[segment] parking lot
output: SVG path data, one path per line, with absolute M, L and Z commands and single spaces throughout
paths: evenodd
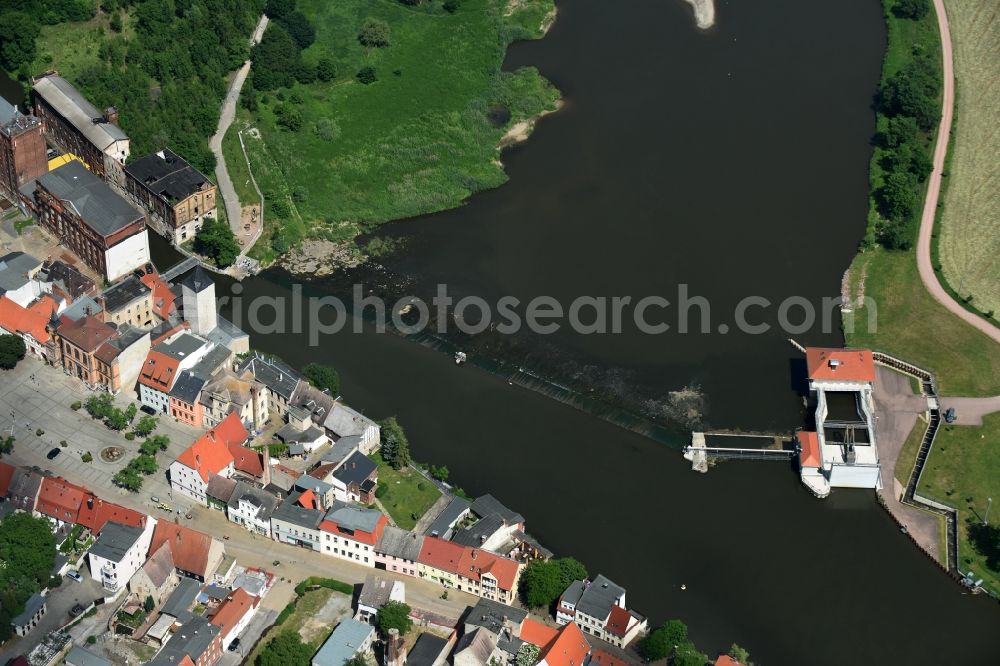
M 84 402 L 92 395 L 79 380 L 63 373 L 61 369 L 47 366 L 34 358 L 27 358 L 14 369 L 3 374 L 0 383 L 0 426 L 4 435 L 9 434 L 13 423 L 16 457 L 22 464 L 35 465 L 59 475 L 71 476 L 108 499 L 115 499 L 108 491 L 110 477 L 123 468 L 136 454 L 140 440 L 126 441 L 124 433 L 111 430 L 100 421 L 92 419 L 83 408 L 75 412 L 70 406 L 74 401 Z M 200 430 L 176 422 L 161 415 L 155 434 L 167 435 L 171 442 L 168 450 L 158 454 L 157 458 L 160 468 L 155 474 L 145 477 L 141 495 L 153 515 L 163 515 L 148 498 L 154 495 L 185 513 L 191 502 L 172 495 L 166 476 L 166 467 L 201 434 Z M 125 456 L 113 463 L 103 462 L 99 453 L 109 445 L 125 448 Z M 115 404 L 123 409 L 133 400 L 134 392 L 123 390 L 115 399 Z M 46 456 L 55 447 L 61 452 L 50 461 Z M 94 459 L 89 464 L 82 461 L 83 453 L 90 453 Z M 125 495 L 126 491 L 116 489 L 110 492 Z M 42 435 L 36 434 L 39 427 L 44 431 Z

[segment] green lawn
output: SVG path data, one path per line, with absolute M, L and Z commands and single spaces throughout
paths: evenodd
M 441 494 L 435 485 L 410 468 L 406 468 L 397 471 L 383 461 L 380 454 L 376 453 L 371 458 L 379 465 L 377 497 L 399 527 L 408 530 L 412 529 L 421 516 L 437 501 Z
M 986 565 L 987 555 L 976 550 L 969 539 L 970 519 L 974 524 L 981 523 L 985 515 L 988 496 L 1000 501 L 1000 413 L 985 417 L 983 427 L 941 425 L 935 443 L 924 469 L 919 490 L 921 494 L 958 508 L 958 514 L 960 567 L 964 570 L 971 570 L 986 580 L 985 584 L 995 593 L 1000 593 L 1000 545 L 993 543 L 994 566 L 992 570 Z M 1000 524 L 1000 507 L 995 507 L 989 518 L 991 525 Z M 1000 538 L 994 529 L 994 539 Z
M 861 308 L 845 318 L 845 327 L 853 320 L 855 332 L 844 332 L 849 346 L 867 347 L 893 354 L 936 373 L 940 392 L 944 395 L 963 395 L 976 396 L 1000 394 L 1000 346 L 978 330 L 958 319 L 933 299 L 920 281 L 914 252 L 890 252 L 877 248 L 858 255 L 852 265 L 852 281 L 856 293 L 863 276 L 865 296 L 873 300 L 877 311 L 875 331 L 868 330 L 869 309 Z
M 100 11 L 89 21 L 42 26 L 41 33 L 37 41 L 37 55 L 31 66 L 32 75 L 56 68 L 65 79 L 73 80 L 86 68 L 99 62 L 99 47 L 103 36 L 116 34 L 109 27 L 110 15 Z M 131 20 L 128 13 L 123 15 L 124 27 L 121 35 L 127 39 L 132 37 Z
M 262 140 L 249 139 L 252 167 L 268 202 L 267 222 L 290 223 L 319 236 L 349 237 L 374 224 L 454 207 L 474 192 L 501 185 L 507 177 L 498 161 L 500 139 L 512 124 L 555 108 L 559 93 L 532 67 L 505 74 L 500 71 L 508 42 L 515 37 L 539 37 L 542 18 L 552 9 L 553 0 L 524 0 L 512 16 L 505 16 L 506 0 L 465 0 L 454 14 L 445 13 L 435 1 L 422 8 L 409 7 L 395 0 L 299 0 L 298 7 L 317 28 L 317 42 L 302 53 L 305 60 L 314 62 L 326 57 L 337 63 L 336 79 L 257 95 L 261 105 L 249 121 L 261 131 Z M 362 47 L 357 38 L 359 27 L 368 16 L 384 20 L 391 26 L 391 46 L 379 50 Z M 277 128 L 274 109 L 281 103 L 294 105 L 303 115 L 303 127 L 295 132 Z M 375 66 L 379 81 L 367 86 L 358 82 L 354 75 L 365 65 Z M 288 212 L 270 210 L 271 199 L 286 200 L 301 187 Z M 317 123 L 323 119 L 335 121 L 337 129 L 322 139 L 317 132 Z M 497 127 L 490 119 L 501 107 L 510 111 L 510 118 Z M 342 227 L 346 222 L 351 228 L 347 235 Z
M 898 455 L 894 472 L 894 476 L 905 488 L 912 473 L 919 448 L 927 429 L 927 423 L 922 419 L 918 419 Z
M 257 656 L 272 639 L 284 631 L 295 631 L 301 634 L 301 630 L 306 624 L 319 610 L 323 608 L 329 599 L 335 593 L 332 589 L 321 588 L 307 592 L 296 602 L 295 610 L 281 626 L 271 629 L 267 635 L 259 641 L 245 663 L 255 665 Z M 311 635 L 302 636 L 304 642 L 311 643 L 317 650 L 327 636 L 318 637 Z
M 1000 393 L 1000 346 L 974 328 L 963 323 L 933 299 L 920 282 L 914 250 L 888 252 L 874 245 L 875 227 L 880 221 L 872 196 L 866 242 L 867 249 L 856 257 L 851 266 L 852 297 L 863 295 L 874 302 L 874 308 L 861 308 L 845 318 L 845 339 L 850 346 L 869 347 L 895 355 L 935 372 L 941 393 L 947 395 L 992 395 Z M 907 64 L 915 48 L 931 52 L 940 52 L 940 42 L 933 10 L 919 21 L 899 19 L 888 8 L 886 14 L 889 42 L 883 66 L 882 79 L 887 79 Z M 872 194 L 882 185 L 883 171 L 881 165 L 884 150 L 875 146 L 870 167 L 870 187 Z M 932 151 L 934 136 L 933 131 L 923 136 L 927 151 Z M 869 317 L 877 311 L 876 324 L 869 330 Z M 894 7 L 896 0 L 882 0 L 887 8 Z M 879 114 L 880 130 L 887 120 Z M 918 217 L 921 213 L 919 208 L 913 214 Z

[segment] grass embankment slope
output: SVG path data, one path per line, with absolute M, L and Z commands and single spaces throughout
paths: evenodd
M 1000 21 L 995 0 L 945 0 L 954 50 L 954 60 L 957 90 L 956 109 L 957 122 L 952 137 L 952 154 L 948 170 L 951 182 L 943 198 L 944 206 L 939 223 L 938 256 L 944 277 L 953 290 L 963 299 L 973 295 L 972 304 L 982 312 L 1000 313 L 1000 158 L 1000 133 L 996 124 L 1000 111 L 1000 86 L 996 86 L 1000 63 Z
M 500 70 L 507 47 L 515 39 L 542 37 L 542 24 L 554 9 L 553 0 L 524 0 L 508 5 L 506 0 L 464 0 L 453 14 L 445 11 L 437 0 L 413 8 L 395 0 L 299 0 L 297 6 L 316 28 L 316 42 L 301 53 L 307 63 L 327 58 L 336 62 L 337 76 L 332 80 L 258 94 L 259 106 L 252 115 L 243 109 L 225 141 L 227 163 L 241 159 L 236 131 L 251 125 L 260 131 L 261 140 L 246 138 L 254 174 L 267 200 L 266 220 L 269 236 L 279 228 L 286 236 L 279 248 L 309 235 L 341 241 L 387 221 L 456 207 L 473 192 L 502 185 L 507 177 L 499 161 L 498 144 L 510 126 L 556 107 L 559 93 L 532 67 L 504 73 Z M 369 49 L 358 42 L 359 29 L 369 16 L 389 23 L 390 46 Z M 297 101 L 303 122 L 298 132 L 279 127 L 275 113 L 283 99 Z M 365 66 L 374 66 L 379 80 L 366 86 L 354 77 Z M 266 260 L 275 254 L 267 236 L 254 249 Z M 317 132 L 317 125 L 323 119 L 335 120 L 336 132 Z M 234 178 L 243 195 L 252 196 L 243 179 Z M 510 112 L 509 120 L 493 122 L 501 108 Z
M 987 507 L 987 498 L 991 497 L 1000 503 L 1000 413 L 984 417 L 983 425 L 979 427 L 942 425 L 937 434 L 934 446 L 926 463 L 918 490 L 923 495 L 955 507 L 958 513 L 959 545 L 959 566 L 964 571 L 972 570 L 996 594 L 1000 594 L 1000 530 L 996 527 L 1000 522 L 1000 506 L 995 507 L 988 518 L 992 529 L 983 529 L 982 525 Z
M 872 348 L 894 354 L 935 372 L 941 392 L 946 395 L 1000 395 L 1000 346 L 979 331 L 957 319 L 933 299 L 921 283 L 916 264 L 915 250 L 888 250 L 875 246 L 860 252 L 851 265 L 851 297 L 863 296 L 872 300 L 877 310 L 876 327 L 869 329 L 869 307 L 861 307 L 845 319 L 845 337 L 849 345 Z M 934 11 L 918 20 L 900 19 L 891 12 L 894 0 L 884 0 L 889 33 L 889 42 L 882 74 L 883 82 L 909 64 L 915 47 L 929 53 L 940 54 L 940 44 Z M 885 152 L 877 145 L 871 161 L 870 173 L 873 202 L 870 227 L 878 223 L 874 193 L 883 185 Z M 922 141 L 928 153 L 932 150 L 934 136 L 930 132 Z M 886 119 L 879 116 L 879 130 L 884 131 Z
M 380 454 L 376 453 L 372 457 L 378 466 L 378 486 L 375 495 L 398 527 L 408 530 L 413 529 L 417 522 L 438 499 L 442 495 L 436 486 L 411 468 L 406 467 L 401 470 L 395 470 L 382 459 Z

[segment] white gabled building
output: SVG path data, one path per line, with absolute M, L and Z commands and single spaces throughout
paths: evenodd
M 105 590 L 114 594 L 125 588 L 134 575 L 143 566 L 151 543 L 156 522 L 154 518 L 148 517 L 143 527 L 135 527 L 111 521 L 107 522 L 102 529 L 98 538 L 88 553 L 88 563 L 91 573 L 91 577 L 101 583 Z

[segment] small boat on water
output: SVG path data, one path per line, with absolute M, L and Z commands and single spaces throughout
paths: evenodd
M 456 365 L 461 365 L 467 361 L 467 356 L 465 352 L 460 351 L 455 353 L 454 360 Z

